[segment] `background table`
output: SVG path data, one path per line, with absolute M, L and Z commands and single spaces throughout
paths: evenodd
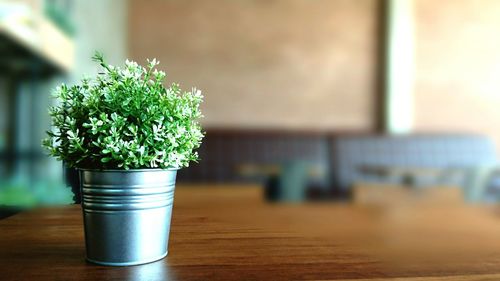
M 469 206 L 460 204 L 393 204 L 389 205 L 345 203 L 269 204 L 263 201 L 261 189 L 256 187 L 216 186 L 194 187 L 182 186 L 177 189 L 171 233 L 169 256 L 163 260 L 145 265 L 129 267 L 105 267 L 87 263 L 84 258 L 85 250 L 80 207 L 76 205 L 52 209 L 40 209 L 15 215 L 0 222 L 0 280 L 245 280 L 348 280 L 352 279 L 371 280 L 383 280 L 390 279 L 410 281 L 445 280 L 500 280 L 500 214 L 496 207 Z

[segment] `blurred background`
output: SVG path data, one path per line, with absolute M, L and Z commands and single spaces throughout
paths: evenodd
M 96 50 L 102 52 L 110 64 L 122 65 L 126 57 L 144 64 L 148 57 L 160 60 L 160 68 L 166 72 L 168 82 L 177 81 L 185 88 L 195 86 L 203 90 L 205 96 L 203 125 L 206 131 L 206 138 L 200 150 L 201 162 L 179 172 L 178 184 L 229 185 L 235 187 L 260 186 L 268 200 L 283 201 L 326 200 L 387 200 L 389 192 L 400 197 L 399 190 L 427 190 L 434 188 L 454 190 L 442 198 L 452 198 L 458 189 L 461 199 L 470 202 L 496 202 L 500 193 L 500 175 L 497 171 L 500 141 L 500 16 L 500 1 L 492 0 L 247 0 L 243 1 L 221 0 L 154 0 L 148 1 L 128 0 L 1 0 L 0 9 L 0 204 L 4 210 L 29 207 L 38 204 L 66 204 L 72 202 L 73 194 L 62 179 L 73 173 L 44 154 L 40 142 L 49 126 L 48 106 L 54 102 L 50 97 L 52 89 L 61 82 L 70 84 L 99 70 L 90 58 Z

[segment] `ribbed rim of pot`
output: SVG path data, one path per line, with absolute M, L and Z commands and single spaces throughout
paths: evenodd
M 147 169 L 149 168 L 135 169 L 127 169 L 129 170 L 123 169 L 101 169 L 81 168 L 75 168 L 75 169 L 83 171 L 98 172 L 145 172 L 149 171 L 153 172 L 170 171 L 177 171 L 181 169 L 179 168 L 166 168 L 168 169 L 155 168 Z

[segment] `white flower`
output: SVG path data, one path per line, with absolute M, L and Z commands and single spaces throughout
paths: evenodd
M 180 137 L 186 133 L 186 128 L 184 127 L 178 127 L 177 136 Z
M 156 60 L 156 58 L 154 58 L 151 60 L 148 59 L 147 61 L 150 67 L 153 67 L 159 64 L 159 61 Z
M 137 150 L 141 156 L 144 155 L 145 149 L 145 147 L 141 145 Z
M 139 67 L 138 66 L 138 65 L 135 61 L 131 61 L 127 59 L 126 60 L 125 65 L 129 68 L 131 69 Z
M 205 98 L 204 97 L 202 94 L 201 90 L 194 88 L 192 88 L 192 92 L 194 96 L 195 97 L 201 99 Z
M 167 74 L 163 71 L 158 71 L 156 68 L 153 72 L 153 74 L 158 80 L 164 78 L 166 75 Z

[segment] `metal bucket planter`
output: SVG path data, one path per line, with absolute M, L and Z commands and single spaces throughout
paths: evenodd
M 81 169 L 80 175 L 82 194 L 82 205 L 84 224 L 87 261 L 103 265 L 120 266 L 134 265 L 148 263 L 161 259 L 168 254 L 168 245 L 176 176 L 176 170 L 147 169 L 135 170 L 89 170 Z

